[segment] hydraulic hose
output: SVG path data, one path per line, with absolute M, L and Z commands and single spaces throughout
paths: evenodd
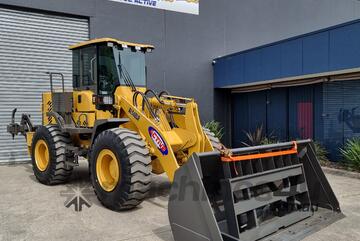
M 137 103 L 137 99 L 138 95 L 141 95 L 143 99 L 142 110 L 144 111 L 145 107 L 144 109 L 145 105 L 146 105 L 146 106 L 149 111 L 151 115 L 154 119 L 158 120 L 158 118 L 153 109 L 151 106 L 151 105 L 148 99 L 145 94 L 139 91 L 135 91 L 134 95 L 133 96 L 133 104 L 134 106 L 138 106 Z
M 146 96 L 150 93 L 151 94 L 156 98 L 159 103 L 164 104 L 164 103 L 154 91 L 150 89 L 147 89 L 145 92 L 145 96 Z

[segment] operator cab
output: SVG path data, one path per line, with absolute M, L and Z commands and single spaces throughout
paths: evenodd
M 101 38 L 80 43 L 69 47 L 73 54 L 73 86 L 74 90 L 89 90 L 93 91 L 96 97 L 96 103 L 98 107 L 101 106 L 112 105 L 114 101 L 114 92 L 118 86 L 125 86 L 130 87 L 133 91 L 137 87 L 146 87 L 146 74 L 145 53 L 150 52 L 155 48 L 151 45 L 141 44 L 126 42 L 110 38 Z

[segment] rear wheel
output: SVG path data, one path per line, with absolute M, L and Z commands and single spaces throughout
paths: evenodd
M 65 134 L 61 133 L 60 129 L 55 126 L 40 126 L 36 131 L 33 138 L 32 143 L 31 152 L 33 171 L 36 178 L 42 183 L 48 185 L 63 183 L 67 181 L 71 175 L 73 167 L 69 167 L 65 164 L 66 158 L 65 152 L 66 150 L 66 145 L 71 143 L 69 137 Z
M 222 147 L 222 145 L 220 141 L 211 130 L 208 129 L 204 127 L 203 128 L 204 133 L 208 136 L 206 137 L 208 137 L 211 144 L 214 149 L 214 150 L 221 151 Z
M 114 128 L 103 132 L 99 134 L 94 143 L 90 155 L 90 173 L 93 186 L 96 194 L 101 203 L 106 207 L 112 210 L 118 211 L 132 209 L 141 203 L 146 196 L 150 188 L 151 178 L 151 160 L 149 155 L 149 151 L 141 137 L 136 132 L 121 128 Z

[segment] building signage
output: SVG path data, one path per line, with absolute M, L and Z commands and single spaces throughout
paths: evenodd
M 167 10 L 186 13 L 199 15 L 199 0 L 109 0 L 112 1 L 119 2 L 129 4 L 141 6 Z

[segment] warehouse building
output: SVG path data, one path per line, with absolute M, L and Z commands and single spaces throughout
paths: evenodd
M 272 137 L 278 140 L 314 139 L 325 145 L 330 152 L 332 158 L 336 160 L 339 149 L 347 139 L 360 135 L 360 22 L 358 20 L 288 39 L 223 57 L 214 60 L 215 86 L 219 92 L 227 93 L 226 105 L 231 107 L 228 113 L 232 128 L 231 137 L 233 146 L 239 146 L 247 139 L 245 131 L 254 131 L 258 128 L 262 127 L 267 136 Z
M 320 78 L 340 78 L 354 79 L 353 72 L 337 73 L 333 75 L 312 76 L 313 81 L 318 83 L 294 88 L 292 84 L 285 88 L 263 88 L 262 91 L 248 92 L 243 85 L 245 80 L 224 77 L 230 73 L 235 77 L 237 70 L 226 70 L 223 80 L 219 77 L 220 65 L 226 65 L 226 59 L 238 56 L 233 55 L 217 60 L 215 66 L 211 66 L 213 59 L 230 54 L 354 20 L 360 15 L 360 2 L 355 0 L 342 1 L 334 0 L 312 0 L 298 1 L 276 0 L 212 0 L 190 1 L 200 8 L 188 11 L 170 4 L 184 5 L 187 1 L 167 1 L 163 0 L 141 1 L 109 0 L 48 0 L 0 0 L 0 163 L 9 162 L 28 161 L 24 138 L 18 135 L 13 142 L 10 135 L 6 133 L 6 126 L 11 120 L 11 110 L 18 108 L 17 122 L 24 111 L 31 114 L 35 124 L 41 124 L 40 105 L 42 92 L 49 90 L 49 78 L 46 72 L 60 72 L 64 74 L 66 88 L 71 88 L 72 76 L 71 52 L 66 48 L 70 45 L 90 38 L 111 37 L 128 41 L 149 43 L 155 45 L 156 50 L 147 56 L 147 82 L 149 87 L 157 91 L 165 89 L 176 95 L 195 97 L 200 107 L 202 121 L 214 119 L 222 120 L 228 132 L 224 140 L 225 144 L 237 146 L 241 139 L 242 128 L 249 129 L 256 125 L 244 124 L 244 120 L 259 124 L 264 115 L 247 120 L 242 118 L 245 106 L 242 100 L 259 102 L 257 111 L 247 110 L 257 116 L 265 107 L 260 106 L 265 97 L 267 103 L 272 95 L 272 101 L 288 105 L 296 102 L 294 98 L 312 98 L 317 103 L 312 107 L 304 101 L 302 107 L 304 114 L 311 108 L 315 108 L 312 116 L 305 116 L 303 120 L 320 117 L 323 126 L 344 125 L 343 138 L 351 134 L 346 128 L 349 122 L 356 126 L 356 109 L 351 105 L 343 105 L 344 120 L 340 123 L 324 119 L 322 115 L 331 112 L 318 112 L 316 108 L 334 108 L 323 103 L 339 102 L 331 93 L 349 88 L 355 90 L 349 83 L 355 85 L 356 81 L 327 81 L 325 85 Z M 293 82 L 303 75 L 337 71 L 357 67 L 350 65 L 356 53 L 349 49 L 345 54 L 333 53 L 341 58 L 327 69 L 326 62 L 317 67 L 320 56 L 307 56 L 317 59 L 309 63 L 304 72 L 289 68 L 287 73 L 279 75 L 272 65 L 279 64 L 276 55 L 286 54 L 290 61 L 297 61 L 296 57 L 290 58 L 299 46 L 293 38 L 283 49 L 286 53 L 278 53 L 277 48 L 267 48 L 265 55 L 270 57 L 274 51 L 274 61 L 269 61 L 265 68 L 264 72 L 258 71 L 259 66 L 250 69 L 248 82 L 266 83 L 270 80 L 294 77 Z M 275 122 L 296 123 L 289 121 L 298 117 L 283 112 L 272 115 L 268 104 L 266 130 L 271 130 Z M 301 137 L 322 136 L 324 140 L 331 135 L 314 120 L 311 126 L 305 126 Z M 278 130 L 280 137 L 285 139 L 298 134 L 294 128 L 290 126 Z M 308 43 L 315 49 L 317 44 L 320 51 L 325 51 L 321 36 Z M 260 48 L 248 51 L 256 63 Z M 308 87 L 314 92 L 312 96 L 301 95 L 301 92 L 310 93 Z M 153 7 L 157 5 L 167 5 L 167 10 Z M 233 93 L 230 99 L 225 98 L 229 92 Z M 345 36 L 347 29 L 344 25 L 343 31 Z M 230 116 L 238 116 L 232 121 Z M 286 102 L 281 98 L 290 98 Z M 291 67 L 292 62 L 285 62 Z M 55 83 L 61 83 L 56 78 Z

